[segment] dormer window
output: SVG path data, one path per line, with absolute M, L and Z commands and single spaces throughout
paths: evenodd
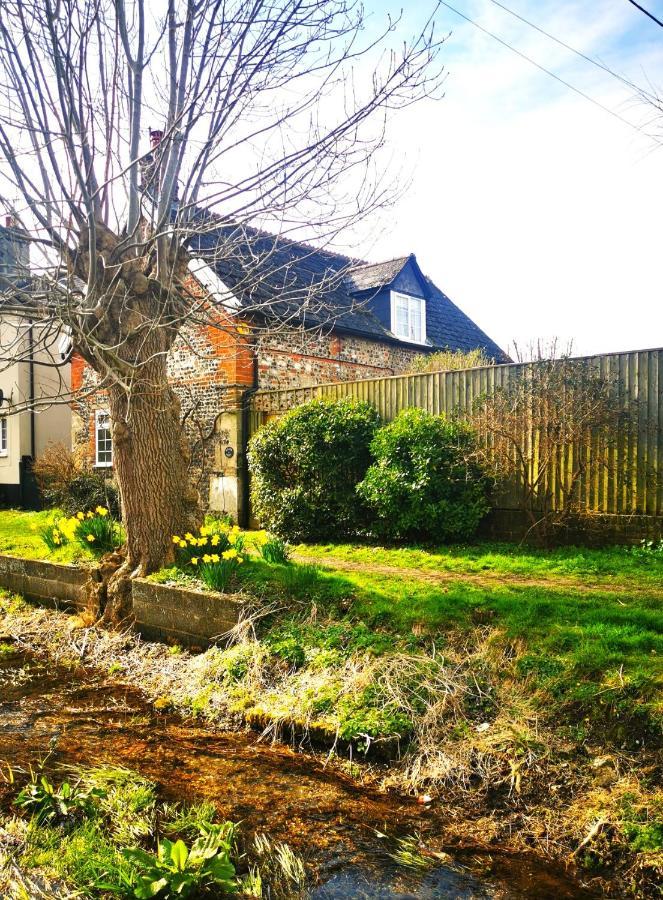
M 399 292 L 391 291 L 391 331 L 397 337 L 406 341 L 422 344 L 426 342 L 426 310 L 425 299 Z

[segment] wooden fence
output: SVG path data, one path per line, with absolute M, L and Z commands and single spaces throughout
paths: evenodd
M 592 369 L 615 382 L 621 402 L 635 405 L 638 427 L 629 433 L 618 434 L 613 450 L 617 455 L 618 465 L 632 473 L 619 485 L 607 473 L 599 452 L 592 459 L 592 447 L 588 449 L 587 470 L 580 488 L 583 508 L 588 512 L 608 515 L 653 517 L 660 521 L 663 511 L 663 348 L 576 358 L 573 363 Z M 409 407 L 421 407 L 435 414 L 469 412 L 477 398 L 509 385 L 539 363 L 499 365 L 462 370 L 388 377 L 280 390 L 258 391 L 252 396 L 249 413 L 249 434 L 254 433 L 261 424 L 310 399 L 354 397 L 372 403 L 385 421 L 391 420 L 400 411 Z M 567 463 L 562 452 L 550 474 L 552 481 L 563 487 Z M 515 508 L 518 504 L 513 499 L 500 505 Z

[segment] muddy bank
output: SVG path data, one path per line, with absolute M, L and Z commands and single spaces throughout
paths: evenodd
M 421 808 L 416 802 L 365 788 L 315 759 L 284 748 L 259 744 L 253 735 L 214 732 L 171 715 L 155 713 L 138 690 L 111 681 L 100 673 L 81 667 L 59 665 L 17 649 L 5 652 L 0 663 L 0 766 L 26 769 L 48 756 L 47 769 L 56 773 L 61 766 L 111 763 L 130 767 L 157 783 L 164 798 L 179 800 L 211 799 L 222 817 L 241 823 L 244 834 L 262 832 L 288 844 L 304 858 L 311 872 L 311 896 L 321 898 L 360 897 L 414 897 L 519 898 L 592 896 L 569 878 L 528 858 L 465 852 L 444 857 L 444 828 L 435 810 Z M 422 849 L 449 861 L 424 871 L 401 866 L 392 857 L 398 853 L 398 838 L 415 835 Z M 0 794 L 0 804 L 8 809 L 13 788 L 5 782 Z
M 612 836 L 612 824 L 604 822 L 585 845 L 585 823 L 577 823 L 575 832 L 560 829 L 573 799 L 574 782 L 587 776 L 576 772 L 571 756 L 559 770 L 541 768 L 540 779 L 547 777 L 549 790 L 534 801 L 531 793 L 519 795 L 513 784 L 496 784 L 492 796 L 469 789 L 439 794 L 430 805 L 379 790 L 380 784 L 398 785 L 398 767 L 353 765 L 348 777 L 348 759 L 317 757 L 260 740 L 243 729 L 241 715 L 205 708 L 204 714 L 217 721 L 192 720 L 191 687 L 205 663 L 204 658 L 141 641 L 129 632 L 121 634 L 85 627 L 83 621 L 61 614 L 18 604 L 0 620 L 0 633 L 11 639 L 16 649 L 44 655 L 58 665 L 49 668 L 56 682 L 43 681 L 23 710 L 33 716 L 12 730 L 12 748 L 0 742 L 0 760 L 10 751 L 23 757 L 55 747 L 54 759 L 74 758 L 81 762 L 97 762 L 106 753 L 161 783 L 164 793 L 211 797 L 219 806 L 221 816 L 265 829 L 303 851 L 321 884 L 331 880 L 335 893 L 320 896 L 362 896 L 357 885 L 368 877 L 369 890 L 386 890 L 365 896 L 485 896 L 480 893 L 462 893 L 460 884 L 445 889 L 418 876 L 417 893 L 412 893 L 402 869 L 394 866 L 385 847 L 399 836 L 417 834 L 430 852 L 451 852 L 479 883 L 469 889 L 510 891 L 487 896 L 519 897 L 586 896 L 586 890 L 610 896 L 633 894 L 649 897 L 649 873 L 629 872 L 623 862 L 578 876 L 580 863 Z M 390 871 L 386 886 L 371 875 L 374 857 L 380 858 L 381 871 Z M 608 786 L 614 782 L 613 763 L 607 760 L 598 775 Z M 392 878 L 404 887 L 394 894 Z M 184 722 L 173 711 L 188 715 Z

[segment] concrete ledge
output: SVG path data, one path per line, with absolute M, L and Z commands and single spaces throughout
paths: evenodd
M 190 646 L 206 647 L 239 622 L 242 603 L 239 595 L 216 593 L 154 583 L 146 579 L 134 579 L 132 588 L 133 606 L 137 629 L 144 637 L 160 640 L 172 640 Z
M 0 586 L 15 593 L 19 594 L 27 599 L 44 605 L 72 607 L 81 610 L 85 608 L 86 595 L 85 586 L 90 574 L 89 570 L 69 565 L 4 555 L 0 555 Z

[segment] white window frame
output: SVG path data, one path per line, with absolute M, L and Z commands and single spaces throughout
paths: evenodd
M 0 418 L 0 457 L 7 457 L 9 454 L 9 434 L 8 417 L 3 414 Z
M 108 410 L 99 409 L 95 411 L 94 425 L 95 433 L 95 467 L 102 468 L 110 468 L 113 464 L 113 456 L 112 439 L 110 436 L 110 414 Z M 104 427 L 103 430 L 109 433 L 108 441 L 110 442 L 110 460 L 105 459 L 100 461 L 99 457 L 100 453 L 99 435 L 101 422 L 102 419 L 108 419 L 108 428 Z M 108 448 L 104 447 L 102 452 L 108 452 Z
M 391 330 L 394 335 L 400 339 L 411 343 L 422 344 L 426 344 L 426 302 L 424 298 L 411 295 L 391 290 Z M 397 324 L 396 309 L 398 300 L 407 302 L 408 316 L 408 323 L 407 334 L 403 334 L 397 330 Z M 410 325 L 411 311 L 417 306 L 420 311 L 420 328 L 418 335 L 412 336 Z

